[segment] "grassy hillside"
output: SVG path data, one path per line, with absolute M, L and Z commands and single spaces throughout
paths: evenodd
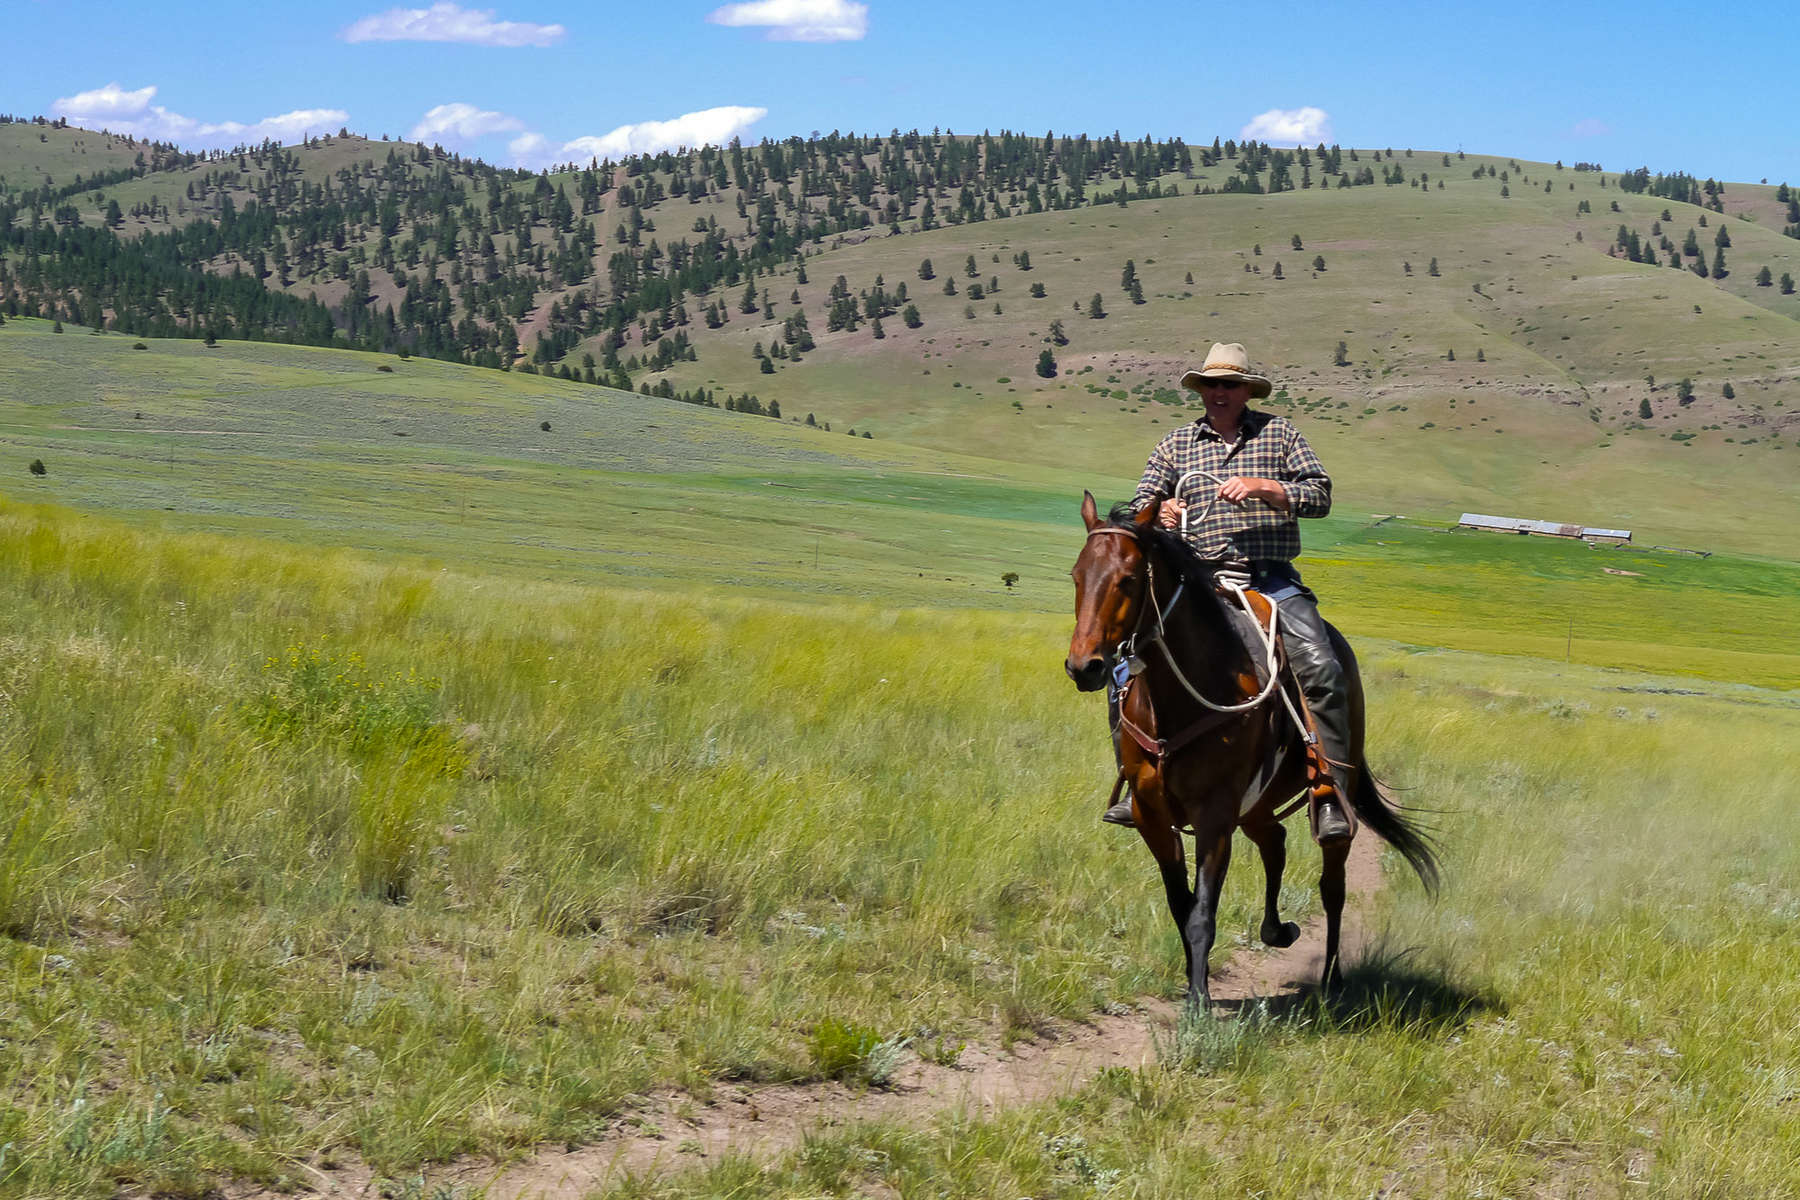
M 1245 175 L 1247 151 L 1179 169 L 1161 144 L 1123 175 L 1090 152 L 1087 177 L 1066 176 L 995 141 L 845 139 L 747 151 L 740 166 L 660 156 L 591 172 L 520 177 L 407 144 L 322 138 L 275 154 L 157 161 L 142 177 L 68 197 L 67 210 L 97 229 L 110 201 L 122 205 L 121 237 L 225 224 L 258 205 L 289 215 L 264 264 L 267 289 L 319 299 L 354 338 L 387 339 L 377 314 L 396 309 L 393 337 L 475 338 L 491 362 L 516 343 L 520 365 L 724 397 L 749 391 L 795 415 L 931 449 L 1057 468 L 1078 482 L 1131 475 L 1156 437 L 1190 415 L 1175 379 L 1215 339 L 1243 339 L 1284 386 L 1271 405 L 1303 422 L 1357 507 L 1444 519 L 1465 508 L 1637 529 L 1649 540 L 1793 557 L 1800 536 L 1762 516 L 1792 505 L 1800 421 L 1800 297 L 1756 276 L 1800 275 L 1800 242 L 1780 233 L 1789 213 L 1772 186 L 1728 183 L 1714 208 L 1620 190 L 1620 175 L 1501 158 L 1351 149 L 1329 176 L 1316 155 L 1297 191 L 1228 193 Z M 0 158 L 68 179 L 81 149 L 100 154 L 106 139 L 82 131 L 8 124 Z M 698 291 L 682 292 L 674 259 L 704 245 L 741 263 Z M 854 310 L 888 315 L 830 331 L 831 292 L 840 280 Z M 256 268 L 246 249 L 195 260 L 214 273 Z M 1621 226 L 1662 265 L 1626 261 Z M 697 355 L 655 371 L 672 336 Z M 1725 276 L 1710 277 L 1720 232 L 1730 235 Z M 1021 180 L 1059 203 L 1031 213 Z M 1129 260 L 1143 290 L 1141 305 L 1120 285 Z M 1056 356 L 1054 379 L 1034 373 L 1042 349 Z M 793 354 L 800 315 L 816 348 Z M 909 214 L 886 225 L 890 203 L 905 192 Z M 924 202 L 937 202 L 939 227 L 922 231 Z M 784 348 L 765 374 L 753 349 Z M 592 260 L 568 258 L 584 236 L 593 239 Z M 367 276 L 366 306 L 345 298 Z M 900 318 L 908 303 L 921 314 L 917 330 Z M 757 312 L 739 311 L 753 282 Z M 1097 293 L 1106 317 L 1087 315 Z
M 88 130 L 18 122 L 0 123 L 0 194 L 44 187 L 74 186 L 78 177 L 88 179 L 106 172 L 132 168 L 145 147 L 120 137 Z
M 951 453 L 538 377 L 324 349 L 177 340 L 142 342 L 17 320 L 0 328 L 8 385 L 0 401 L 0 436 L 18 496 L 122 512 L 155 528 L 258 535 L 399 556 L 419 564 L 518 577 L 906 605 L 1068 614 L 1067 571 L 1081 542 L 1075 513 L 1083 485 L 1112 500 L 1128 495 L 1132 480 Z M 1800 585 L 1800 568 L 1766 554 L 1694 556 L 1445 530 L 1482 492 L 1470 489 L 1437 512 L 1379 523 L 1349 487 L 1330 519 L 1309 523 L 1304 568 L 1335 619 L 1351 634 L 1770 684 L 1800 677 L 1800 615 L 1785 601 Z M 1687 451 L 1662 450 L 1655 482 L 1704 493 Z M 1737 511 L 1696 511 L 1690 520 L 1729 543 Z M 33 458 L 46 463 L 43 477 L 25 472 Z
M 819 345 L 797 366 L 777 360 L 777 377 L 761 376 L 750 349 L 776 341 L 792 305 L 776 302 L 773 321 L 739 316 L 725 331 L 693 333 L 701 360 L 670 370 L 677 386 L 750 387 L 892 437 L 1077 468 L 1132 471 L 1156 437 L 1184 418 L 1175 380 L 1215 339 L 1244 340 L 1286 390 L 1271 406 L 1299 420 L 1345 485 L 1375 508 L 1571 514 L 1567 519 L 1692 531 L 1741 484 L 1770 489 L 1790 504 L 1800 413 L 1800 298 L 1738 294 L 1688 272 L 1621 262 L 1603 252 L 1621 220 L 1648 228 L 1666 202 L 1620 195 L 1578 175 L 1577 193 L 1528 189 L 1500 200 L 1498 183 L 1447 170 L 1445 191 L 1399 187 L 1254 196 L 1205 196 L 1085 209 L 868 242 L 807 260 L 808 284 L 798 289 Z M 882 332 L 817 333 L 825 291 L 841 274 L 855 290 L 904 282 L 925 323 L 917 331 L 889 318 Z M 1800 272 L 1800 241 L 1733 219 L 1733 259 L 1766 257 L 1780 271 Z M 1053 348 L 1060 374 L 1046 381 L 1033 372 L 1051 320 L 1061 320 L 1070 344 Z M 971 254 L 984 287 L 997 276 L 1001 291 L 974 302 L 942 294 L 944 276 L 966 291 Z M 1734 546 L 1788 545 L 1783 534 L 1750 516 Z M 1133 305 L 1118 285 L 1127 259 L 1143 282 L 1146 304 Z M 1700 482 L 1701 494 L 1671 492 L 1667 470 Z M 796 291 L 789 274 L 766 285 L 776 298 Z M 1103 296 L 1105 320 L 1084 315 L 1094 293 Z M 1693 403 L 1678 402 L 1677 382 L 1693 380 Z M 939 279 L 921 282 L 917 269 L 928 256 Z M 1582 197 L 1595 198 L 1593 216 L 1573 216 Z M 1331 365 L 1340 339 L 1351 365 Z M 1670 449 L 1695 461 L 1677 467 Z M 1024 250 L 1029 273 L 1011 263 Z

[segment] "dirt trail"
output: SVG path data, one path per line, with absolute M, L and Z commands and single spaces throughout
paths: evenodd
M 1016 1043 L 1009 1052 L 993 1046 L 968 1046 L 954 1068 L 916 1060 L 904 1067 L 890 1091 L 855 1090 L 840 1084 L 719 1087 L 709 1104 L 678 1093 L 658 1094 L 618 1120 L 612 1136 L 572 1151 L 543 1146 L 527 1159 L 508 1164 L 458 1163 L 428 1172 L 427 1183 L 483 1192 L 487 1200 L 575 1200 L 631 1173 L 696 1168 L 724 1153 L 775 1154 L 799 1144 L 807 1133 L 867 1120 L 921 1121 L 941 1111 L 966 1110 L 988 1114 L 1010 1106 L 1045 1100 L 1077 1088 L 1107 1067 L 1136 1067 L 1154 1060 L 1157 1039 L 1172 1032 L 1178 1006 L 1149 1000 L 1138 1011 L 1057 1027 L 1031 1042 Z M 1213 997 L 1228 1009 L 1254 999 L 1289 994 L 1316 983 L 1323 965 L 1323 917 L 1314 917 L 1291 948 L 1242 950 L 1212 972 Z M 1353 845 L 1346 872 L 1350 898 L 1345 917 L 1343 958 L 1354 963 L 1365 943 L 1358 905 L 1381 888 L 1380 843 L 1366 830 Z M 309 1172 L 315 1195 L 327 1198 L 375 1196 L 367 1170 L 351 1168 L 334 1173 Z M 265 1192 L 244 1192 L 241 1200 L 265 1200 Z

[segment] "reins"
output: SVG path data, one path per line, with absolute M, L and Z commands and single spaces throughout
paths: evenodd
M 1236 704 L 1219 704 L 1206 697 L 1183 673 L 1165 637 L 1168 616 L 1176 611 L 1184 594 L 1187 580 L 1181 578 L 1166 610 L 1157 601 L 1153 561 L 1145 551 L 1147 610 L 1155 613 L 1155 627 L 1147 642 L 1160 648 L 1171 673 L 1193 699 L 1214 714 L 1183 731 L 1177 738 L 1153 741 L 1120 713 L 1121 723 L 1145 751 L 1165 757 L 1231 716 L 1246 713 L 1264 705 L 1273 693 L 1280 692 L 1285 709 L 1308 745 L 1316 739 L 1281 683 L 1278 631 L 1279 607 L 1271 600 L 1269 622 L 1266 629 L 1245 595 L 1250 577 L 1238 571 L 1214 571 L 1213 580 L 1233 597 L 1242 610 L 1248 613 L 1265 650 L 1268 682 L 1254 697 Z M 1135 678 L 1147 665 L 1138 650 L 1138 640 L 1144 636 L 1144 613 L 1140 613 L 1137 627 L 1114 647 L 1117 657 L 1126 663 L 1129 678 Z M 1102 534 L 1117 534 L 1129 537 L 1143 549 L 1137 530 L 1107 524 L 1089 531 L 1088 538 Z

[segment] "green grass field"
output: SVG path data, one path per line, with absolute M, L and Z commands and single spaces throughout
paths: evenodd
M 696 589 L 711 599 L 740 593 L 911 606 L 1067 614 L 1081 487 L 1113 500 L 1129 495 L 1129 476 L 1096 477 L 909 446 L 535 377 L 299 347 L 161 340 L 138 352 L 132 340 L 13 320 L 0 329 L 9 390 L 0 407 L 0 442 L 14 461 L 13 496 L 118 512 L 158 529 L 251 535 L 395 556 L 418 566 L 566 581 Z M 1353 635 L 1775 685 L 1800 677 L 1800 616 L 1789 603 L 1800 572 L 1770 554 L 1693 556 L 1446 531 L 1470 500 L 1376 525 L 1371 497 L 1345 484 L 1334 517 L 1309 524 L 1305 568 L 1337 622 Z M 1672 448 L 1644 484 L 1704 497 L 1709 481 L 1671 473 L 1694 465 Z M 42 478 L 23 471 L 34 457 L 47 463 Z
M 1099 706 L 1060 677 L 1066 617 L 683 596 L 413 568 L 214 535 L 141 532 L 104 517 L 10 503 L 0 513 L 0 579 L 10 616 L 0 655 L 6 997 L 2 1189 L 9 1195 L 109 1195 L 116 1182 L 163 1194 L 202 1194 L 216 1180 L 298 1181 L 302 1165 L 361 1159 L 395 1179 L 453 1155 L 509 1156 L 547 1139 L 581 1141 L 645 1088 L 819 1077 L 815 1031 L 828 1020 L 915 1048 L 1015 1035 L 1142 994 L 1177 994 L 1180 958 L 1140 846 L 1093 821 L 1109 774 Z M 1452 882 L 1434 907 L 1398 874 L 1380 906 L 1398 959 L 1365 1003 L 1239 1028 L 1158 1072 L 1108 1075 L 1073 1099 L 981 1123 L 852 1131 L 817 1141 L 772 1174 L 730 1163 L 696 1179 L 630 1183 L 629 1194 L 849 1194 L 872 1183 L 986 1194 L 1065 1186 L 1076 1136 L 1088 1164 L 1158 1189 L 1208 1176 L 1291 1195 L 1397 1177 L 1409 1192 L 1597 1188 L 1627 1172 L 1673 1194 L 1780 1191 L 1792 1184 L 1791 1023 L 1769 1019 L 1800 1000 L 1785 951 L 1793 852 L 1778 831 L 1796 781 L 1794 693 L 1367 641 L 1377 768 L 1435 810 Z M 1221 922 L 1227 947 L 1251 938 L 1257 874 L 1236 871 Z M 1302 853 L 1292 868 L 1302 917 L 1313 867 Z

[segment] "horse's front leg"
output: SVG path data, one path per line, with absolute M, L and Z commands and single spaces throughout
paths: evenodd
M 1233 830 L 1229 822 L 1222 827 L 1196 828 L 1196 852 L 1200 859 L 1197 871 L 1194 901 L 1186 923 L 1185 938 L 1189 951 L 1190 990 L 1189 997 L 1190 1008 L 1203 1010 L 1211 1006 L 1208 985 L 1208 958 L 1216 936 L 1216 910 L 1230 860 Z
M 1265 874 L 1265 908 L 1259 931 L 1260 939 L 1267 945 L 1281 949 L 1291 945 L 1299 938 L 1300 928 L 1296 923 L 1282 920 L 1279 911 L 1279 895 L 1286 864 L 1285 829 L 1282 824 L 1263 814 L 1243 826 L 1244 832 L 1258 847 Z
M 1181 836 L 1174 827 L 1163 790 L 1160 770 L 1146 764 L 1137 774 L 1132 791 L 1134 821 L 1142 839 L 1158 864 L 1170 913 L 1182 941 L 1186 959 L 1186 974 L 1191 979 L 1193 975 L 1193 950 L 1185 932 L 1196 899 L 1188 884 L 1184 849 Z
M 1339 957 L 1342 916 L 1346 894 L 1345 866 L 1351 843 L 1350 838 L 1321 847 L 1323 862 L 1319 885 L 1319 891 L 1327 922 L 1325 960 L 1321 980 L 1321 989 L 1330 989 L 1341 981 Z

